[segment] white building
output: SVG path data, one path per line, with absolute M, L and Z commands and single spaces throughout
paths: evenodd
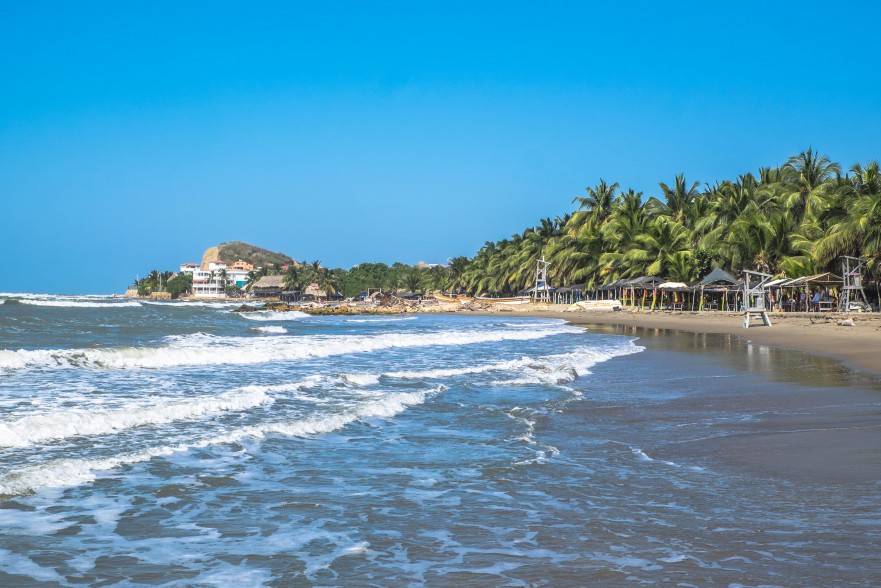
M 193 273 L 193 296 L 201 298 L 225 298 L 225 287 L 229 285 L 235 285 L 241 288 L 246 284 L 248 272 L 242 269 L 232 269 L 222 260 L 208 262 L 208 267 L 205 271 L 195 264 L 181 264 L 181 272 Z

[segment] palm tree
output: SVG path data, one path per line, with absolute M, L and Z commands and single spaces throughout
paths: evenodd
M 624 259 L 631 267 L 630 275 L 641 274 L 655 276 L 661 276 L 665 275 L 674 258 L 678 254 L 688 253 L 691 249 L 690 245 L 691 235 L 687 228 L 679 222 L 665 217 L 658 217 L 649 223 L 645 232 L 636 236 L 634 245 L 624 255 Z
M 680 174 L 675 177 L 673 189 L 664 183 L 658 184 L 664 196 L 664 202 L 662 203 L 654 197 L 650 199 L 651 207 L 659 214 L 667 215 L 675 221 L 681 222 L 685 222 L 689 216 L 690 208 L 699 194 L 698 190 L 699 182 L 695 182 L 689 187 L 686 181 L 684 174 Z
M 587 197 L 577 197 L 573 199 L 573 203 L 578 201 L 579 205 L 578 210 L 587 212 L 592 222 L 596 225 L 601 224 L 610 213 L 615 199 L 615 193 L 619 186 L 618 182 L 608 185 L 601 177 L 598 185 L 593 188 L 586 188 L 588 195 Z
M 296 266 L 290 265 L 288 270 L 284 275 L 283 288 L 287 291 L 301 291 L 303 284 L 303 275 Z
M 404 286 L 409 292 L 420 293 L 422 286 L 422 277 L 418 268 L 414 267 L 404 273 Z
M 244 290 L 249 290 L 260 278 L 261 277 L 257 271 L 252 270 L 246 274 Z
M 448 287 L 451 292 L 456 292 L 463 283 L 463 279 L 468 267 L 469 258 L 462 256 L 458 256 L 449 260 L 449 268 Z
M 831 226 L 827 234 L 818 240 L 813 249 L 814 257 L 823 265 L 834 261 L 841 255 L 851 255 L 868 259 L 867 267 L 871 270 L 881 267 L 881 186 L 878 179 L 878 163 L 873 161 L 866 168 L 858 167 L 858 173 L 863 177 L 853 184 L 852 199 L 848 205 L 849 214 Z
M 333 297 L 337 292 L 338 285 L 336 277 L 333 272 L 326 268 L 321 268 L 318 278 L 318 284 L 319 290 L 325 293 L 328 299 L 329 298 Z
M 783 168 L 783 177 L 789 186 L 788 194 L 785 199 L 785 205 L 793 211 L 797 219 L 801 220 L 806 214 L 816 214 L 823 204 L 824 200 L 827 195 L 828 181 L 841 173 L 839 164 L 831 162 L 827 156 L 817 154 L 810 148 L 790 158 Z

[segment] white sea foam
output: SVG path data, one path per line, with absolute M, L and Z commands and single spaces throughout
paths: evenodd
M 423 403 L 427 397 L 446 389 L 442 385 L 433 389 L 415 392 L 393 393 L 364 402 L 337 413 L 320 415 L 306 419 L 284 421 L 247 426 L 218 435 L 175 446 L 163 446 L 101 459 L 59 459 L 20 469 L 0 476 L 0 495 L 17 495 L 29 493 L 43 488 L 73 486 L 93 481 L 99 472 L 111 470 L 124 465 L 142 462 L 157 457 L 218 444 L 235 443 L 248 438 L 261 439 L 274 434 L 285 436 L 306 437 L 333 432 L 361 419 L 378 418 L 390 418 L 413 406 Z
M 284 334 L 288 332 L 284 327 L 280 326 L 272 325 L 264 326 L 254 327 L 250 330 L 257 332 L 272 334 Z
M 32 366 L 55 369 L 83 366 L 113 368 L 159 368 L 185 366 L 261 363 L 333 356 L 351 353 L 360 353 L 395 348 L 414 348 L 434 346 L 455 346 L 511 340 L 533 340 L 561 334 L 584 332 L 580 328 L 561 325 L 528 330 L 512 329 L 481 331 L 451 331 L 432 333 L 390 333 L 367 336 L 342 335 L 338 336 L 268 337 L 221 337 L 200 333 L 166 338 L 167 344 L 159 347 L 134 347 L 110 349 L 0 350 L 0 368 L 19 369 Z
M 656 461 L 650 457 L 641 449 L 637 447 L 630 447 L 632 453 L 637 457 L 639 461 L 651 462 Z
M 415 316 L 411 316 L 399 317 L 389 316 L 391 317 L 379 318 L 351 319 L 346 319 L 345 322 L 356 323 L 379 323 L 396 322 L 416 320 L 418 318 Z
M 372 374 L 341 374 L 340 379 L 345 382 L 358 386 L 368 386 L 376 384 L 379 382 L 379 376 Z
M 281 321 L 298 320 L 303 318 L 307 318 L 311 315 L 298 311 L 251 311 L 249 312 L 245 312 L 235 313 L 243 318 L 258 321 Z
M 97 302 L 67 299 L 55 299 L 51 300 L 43 299 L 20 299 L 19 301 L 23 304 L 39 306 L 56 307 L 71 307 L 94 308 L 123 308 L 142 307 L 141 303 L 137 301 L 103 302 Z
M 14 421 L 0 423 L 0 447 L 25 447 L 45 441 L 63 439 L 78 436 L 107 434 L 140 426 L 160 424 L 203 417 L 227 411 L 240 411 L 275 401 L 263 391 L 256 389 L 241 389 L 210 396 L 182 399 L 170 399 L 133 403 L 111 410 L 62 410 L 40 415 L 27 416 Z
M 410 379 L 439 379 L 464 375 L 494 372 L 516 372 L 522 374 L 520 378 L 494 382 L 499 385 L 564 384 L 590 373 L 590 367 L 613 358 L 640 352 L 645 349 L 629 340 L 626 344 L 607 347 L 583 347 L 567 353 L 550 355 L 534 358 L 524 356 L 520 359 L 501 362 L 474 365 L 460 368 L 452 368 L 418 371 L 406 371 L 390 372 L 383 375 L 391 378 Z
M 171 301 L 159 301 L 161 300 L 149 301 L 145 300 L 141 303 L 157 306 L 176 307 L 180 308 L 187 307 L 229 308 L 241 306 L 243 302 L 239 301 L 229 302 L 231 301 L 191 301 L 187 300 Z

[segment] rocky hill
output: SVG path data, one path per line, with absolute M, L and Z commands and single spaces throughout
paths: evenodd
M 238 260 L 243 260 L 256 266 L 265 266 L 269 264 L 283 265 L 298 264 L 296 260 L 285 254 L 268 250 L 240 241 L 234 241 L 221 244 L 206 250 L 202 260 L 203 266 L 207 266 L 208 262 L 221 259 L 228 263 L 232 263 Z

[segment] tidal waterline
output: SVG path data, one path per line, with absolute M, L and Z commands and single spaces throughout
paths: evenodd
M 768 455 L 797 456 L 795 449 L 779 450 L 773 439 L 821 428 L 870 432 L 881 398 L 874 382 L 825 359 L 759 348 L 720 337 L 575 328 L 554 320 L 458 316 L 334 317 L 258 314 L 242 317 L 221 304 L 140 303 L 127 306 L 108 298 L 9 296 L 0 308 L 0 486 L 0 580 L 15 585 L 149 584 L 243 585 L 569 585 L 635 582 L 711 584 L 873 584 L 881 572 L 871 556 L 878 550 L 881 519 L 879 477 L 806 475 L 807 467 L 780 468 Z

